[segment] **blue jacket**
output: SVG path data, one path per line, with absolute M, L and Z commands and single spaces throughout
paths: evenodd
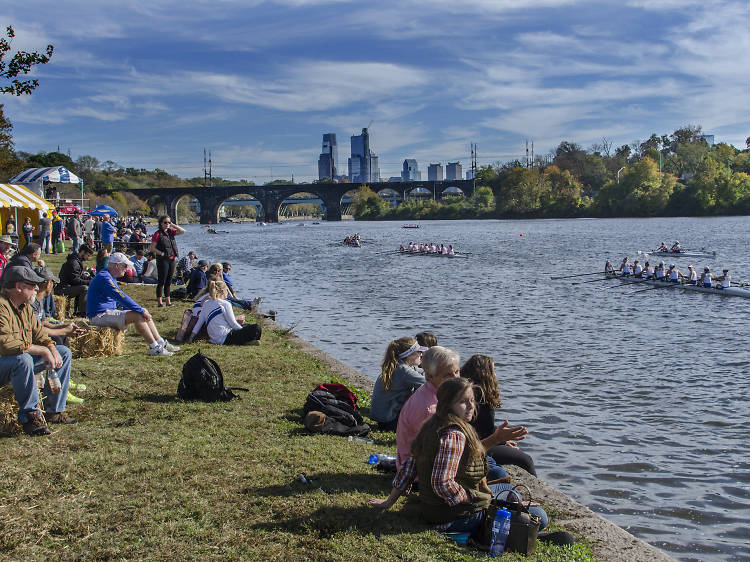
M 113 310 L 119 307 L 125 310 L 131 310 L 138 313 L 142 313 L 145 310 L 140 306 L 131 298 L 120 290 L 119 286 L 107 269 L 103 269 L 94 277 L 89 286 L 86 301 L 86 314 L 88 318 L 92 318 L 108 310 Z
M 187 293 L 190 297 L 194 297 L 197 293 L 207 285 L 207 277 L 204 271 L 197 267 L 192 270 L 188 284 L 186 288 Z
M 225 283 L 228 287 L 233 287 L 233 284 L 230 275 L 225 272 L 222 272 L 222 276 Z
M 114 226 L 110 223 L 106 222 L 101 222 L 101 233 L 100 235 L 102 243 L 107 244 L 113 243 L 114 239 L 115 230 Z

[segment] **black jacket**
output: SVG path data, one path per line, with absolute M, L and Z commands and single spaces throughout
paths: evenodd
M 72 253 L 68 255 L 66 262 L 62 265 L 59 276 L 60 278 L 60 283 L 56 289 L 64 289 L 71 286 L 82 285 L 88 285 L 89 280 L 81 278 L 84 270 L 83 260 L 78 253 Z

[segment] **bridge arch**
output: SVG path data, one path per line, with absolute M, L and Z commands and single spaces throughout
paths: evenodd
M 225 218 L 232 219 L 243 219 L 258 220 L 266 217 L 263 204 L 257 197 L 250 193 L 241 193 L 233 195 L 220 203 L 217 212 L 217 221 L 220 222 Z
M 169 213 L 173 220 L 180 224 L 189 222 L 193 222 L 200 217 L 200 210 L 201 212 L 200 202 L 192 193 L 186 193 L 175 198 L 173 208 Z

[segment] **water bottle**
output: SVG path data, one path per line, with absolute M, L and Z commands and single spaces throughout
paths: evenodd
M 46 373 L 47 379 L 51 392 L 57 394 L 62 390 L 60 379 L 55 369 L 48 369 Z
M 500 556 L 503 553 L 510 528 L 510 522 L 511 514 L 507 509 L 503 508 L 503 509 L 498 510 L 492 524 L 492 536 L 489 556 L 494 557 Z
M 386 454 L 371 454 L 368 459 L 368 464 L 373 465 L 379 465 L 391 463 L 395 462 L 396 458 L 395 456 Z
M 352 435 L 348 436 L 348 441 L 353 442 L 359 442 L 363 443 L 372 444 L 373 440 L 367 438 L 356 436 L 350 436 Z

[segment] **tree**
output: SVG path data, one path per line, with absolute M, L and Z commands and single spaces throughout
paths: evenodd
M 14 150 L 14 145 L 12 135 L 12 131 L 13 125 L 5 118 L 3 110 L 4 105 L 0 104 L 0 180 L 4 180 L 13 176 L 24 169 L 24 164 L 22 160 L 18 158 Z
M 63 166 L 71 170 L 76 170 L 75 164 L 71 158 L 66 154 L 58 152 L 40 152 L 33 155 L 25 155 L 26 164 L 30 167 L 48 167 Z
M 613 215 L 644 216 L 655 216 L 662 212 L 666 207 L 675 188 L 676 180 L 672 175 L 659 172 L 657 163 L 647 157 L 628 167 L 622 175 L 619 182 L 611 180 L 604 186 L 597 197 L 597 205 L 602 213 Z
M 355 218 L 359 220 L 376 219 L 383 215 L 388 209 L 388 204 L 376 193 L 363 183 L 352 197 L 352 213 Z
M 52 45 L 47 45 L 45 55 L 34 52 L 17 51 L 7 62 L 3 60 L 6 54 L 11 51 L 11 44 L 15 34 L 11 25 L 6 28 L 6 37 L 0 38 L 0 79 L 11 81 L 9 85 L 0 85 L 0 93 L 10 94 L 18 96 L 31 93 L 39 85 L 37 79 L 25 80 L 18 80 L 19 75 L 27 75 L 35 65 L 48 63 L 52 55 L 54 49 Z

